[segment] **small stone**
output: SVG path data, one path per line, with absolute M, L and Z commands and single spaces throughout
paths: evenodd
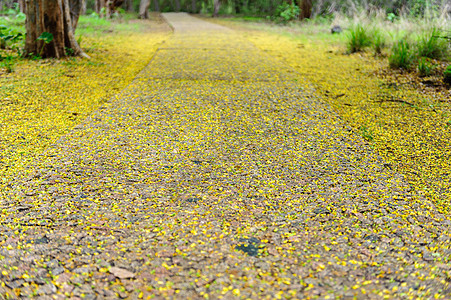
M 108 289 L 101 289 L 99 288 L 95 290 L 96 293 L 103 296 L 103 297 L 107 298 L 110 297 L 108 298 L 113 298 L 115 297 L 115 293 L 112 291 Z
M 70 281 L 71 275 L 70 273 L 65 273 L 58 275 L 58 276 L 55 280 L 55 281 L 57 284 L 61 284 L 66 283 Z
M 20 206 L 16 207 L 16 210 L 20 212 L 23 211 L 29 210 L 32 207 L 30 206 Z M 27 196 L 32 196 L 34 195 L 34 191 L 33 193 L 31 192 L 26 193 Z
M 316 214 L 326 214 L 326 215 L 331 213 L 327 208 L 319 207 L 317 208 L 316 208 L 312 211 Z
M 190 203 L 196 203 L 200 200 L 202 199 L 195 197 L 192 198 L 187 198 L 186 201 Z
M 20 279 L 16 280 L 15 280 L 8 283 L 6 283 L 6 287 L 7 286 L 12 289 L 18 288 L 21 287 L 24 282 L 24 280 Z
M 120 268 L 116 267 L 111 267 L 109 271 L 111 273 L 115 276 L 121 279 L 134 278 L 135 276 L 135 274 L 125 269 Z
M 56 276 L 57 275 L 61 274 L 66 270 L 62 267 L 57 267 L 51 270 L 52 275 Z
M 428 261 L 434 261 L 434 258 L 429 252 L 425 251 L 423 253 L 423 260 Z
M 20 296 L 28 298 L 31 298 L 33 295 L 33 291 L 30 286 L 25 286 L 20 289 Z
M 341 27 L 338 25 L 336 25 L 331 28 L 331 33 L 334 34 L 338 34 L 342 32 L 343 31 Z
M 45 284 L 47 281 L 41 278 L 37 278 L 29 277 L 31 278 L 26 278 L 25 281 L 29 283 L 33 283 L 41 285 Z
M 61 287 L 61 291 L 64 293 L 69 293 L 69 294 L 73 291 L 74 287 L 74 286 L 67 283 L 64 283 Z
M 252 238 L 243 239 L 239 239 L 239 241 L 242 243 L 235 247 L 235 249 L 240 250 L 247 254 L 251 256 L 256 256 L 259 254 L 258 252 L 260 244 L 260 240 L 254 237 L 250 237 Z
M 369 241 L 375 243 L 379 240 L 379 237 L 377 235 L 372 234 L 365 236 L 363 239 L 367 241 Z
M 45 236 L 44 236 L 41 238 L 29 240 L 26 242 L 30 244 L 36 244 L 34 245 L 41 244 L 47 244 L 49 243 L 49 239 Z
M 45 263 L 46 267 L 51 269 L 59 267 L 59 261 L 57 259 L 53 259 Z
M 94 294 L 84 294 L 84 297 L 81 299 L 86 300 L 92 300 L 97 299 L 96 295 Z
M 85 267 L 80 267 L 73 270 L 73 272 L 77 274 L 89 273 L 89 269 Z
M 50 283 L 43 285 L 38 288 L 37 293 L 40 295 L 45 295 L 43 294 L 49 295 L 47 294 L 52 294 L 56 293 L 57 289 L 55 285 L 51 283 Z
M 82 276 L 77 275 L 73 275 L 70 279 L 70 282 L 74 284 L 75 285 L 80 285 L 85 283 L 85 278 Z

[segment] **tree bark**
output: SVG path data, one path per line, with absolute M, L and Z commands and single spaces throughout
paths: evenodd
M 102 8 L 106 7 L 105 6 L 105 0 L 96 0 L 95 5 L 95 9 L 97 14 L 99 14 L 102 18 L 103 16 Z
M 87 10 L 87 0 L 82 0 L 81 7 L 80 15 L 85 15 Z
M 127 11 L 130 12 L 134 12 L 133 0 L 126 0 Z
M 214 0 L 214 8 L 213 17 L 217 17 L 218 15 L 219 10 L 220 8 L 220 4 L 219 0 Z
M 312 14 L 312 9 L 313 5 L 312 0 L 299 0 L 299 6 L 301 11 L 299 17 L 299 19 L 311 18 Z
M 180 0 L 174 0 L 175 2 L 175 10 L 176 12 L 180 12 L 181 8 L 181 5 Z
M 240 14 L 242 9 L 241 5 L 242 7 L 242 5 L 240 1 L 239 0 L 235 0 L 233 1 L 234 5 L 235 11 L 236 14 Z
M 197 11 L 196 0 L 192 0 L 191 3 L 191 12 L 193 13 L 197 13 Z
M 148 19 L 149 17 L 149 12 L 150 0 L 141 0 L 140 4 L 139 17 L 141 19 Z
M 112 8 L 113 4 L 111 3 L 114 1 L 110 0 L 106 0 L 105 6 L 106 12 L 105 11 L 106 15 L 106 19 L 110 19 L 112 15 Z
M 89 59 L 89 56 L 85 54 L 79 45 L 75 38 L 75 29 L 78 23 L 81 7 L 81 0 L 63 0 L 64 24 L 65 44 L 65 48 L 72 49 L 73 55 L 78 56 L 82 56 Z M 74 11 L 71 11 L 73 7 Z
M 86 2 L 85 0 L 69 0 L 69 8 L 71 23 L 71 25 L 73 29 L 73 34 L 78 24 L 78 21 L 83 9 L 83 2 L 87 3 Z
M 74 12 L 71 16 L 71 7 L 80 9 L 82 5 L 70 2 L 82 1 L 80 0 L 26 0 L 26 13 L 27 17 L 26 24 L 26 30 L 27 32 L 24 51 L 26 55 L 37 55 L 45 58 L 50 57 L 60 58 L 69 55 L 75 55 L 88 57 L 82 50 L 75 39 L 73 21 L 78 21 L 79 12 Z M 41 40 L 36 40 L 45 32 L 52 33 L 53 40 L 47 43 Z
M 161 11 L 160 10 L 159 0 L 153 0 L 154 6 L 154 10 L 157 12 Z M 194 1 L 196 0 L 192 0 Z
M 19 10 L 21 13 L 25 13 L 26 11 L 26 7 L 25 0 L 20 0 L 18 1 L 19 5 Z M 0 9 L 4 8 L 3 7 L 1 4 Z

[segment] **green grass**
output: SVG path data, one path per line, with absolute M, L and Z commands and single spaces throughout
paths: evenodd
M 445 83 L 451 85 L 451 65 L 447 65 L 449 66 L 445 69 L 443 76 L 443 79 Z
M 113 32 L 117 33 L 136 32 L 142 32 L 147 25 L 141 22 L 130 22 L 134 15 L 135 14 L 123 14 L 119 17 L 108 20 L 100 17 L 94 13 L 90 15 L 84 15 L 80 16 L 76 32 L 77 35 L 88 35 L 95 36 Z
M 372 141 L 374 140 L 374 136 L 370 129 L 369 128 L 365 126 L 360 126 L 359 129 L 360 134 L 364 139 L 368 141 Z
M 370 46 L 371 46 L 372 42 L 371 36 L 367 28 L 361 24 L 357 24 L 352 27 L 351 28 L 348 35 L 347 46 L 349 52 L 352 53 L 362 51 L 366 48 Z
M 15 16 L 13 15 L 11 16 L 4 16 L 0 17 L 0 25 L 5 25 L 9 27 L 10 29 L 24 33 L 25 31 L 25 18 L 23 15 L 19 15 Z
M 17 63 L 21 58 L 21 50 L 24 46 L 25 32 L 25 26 L 23 15 L 19 15 L 17 18 L 14 14 L 6 17 L 0 17 L 0 73 L 2 72 L 9 73 L 13 72 Z
M 449 57 L 449 46 L 447 40 L 442 37 L 446 35 L 439 29 L 434 27 L 421 35 L 418 41 L 418 56 L 423 57 L 434 59 L 443 59 Z
M 99 32 L 97 31 L 101 31 L 110 29 L 111 23 L 111 21 L 101 18 L 93 14 L 94 15 L 86 15 L 80 16 L 76 32 L 78 33 L 89 34 L 94 34 Z
M 373 31 L 373 39 L 372 46 L 375 54 L 377 55 L 381 55 L 383 50 L 386 46 L 387 42 L 385 37 L 380 30 L 377 29 Z
M 414 61 L 414 56 L 412 55 L 410 43 L 404 40 L 400 40 L 393 46 L 391 55 L 389 57 L 389 66 L 394 69 L 402 69 L 409 70 L 411 67 Z
M 230 19 L 237 21 L 254 22 L 266 22 L 269 20 L 265 17 L 253 16 L 234 16 Z
M 435 68 L 435 66 L 429 62 L 425 57 L 419 59 L 417 68 L 418 72 L 421 77 L 430 76 L 433 72 Z

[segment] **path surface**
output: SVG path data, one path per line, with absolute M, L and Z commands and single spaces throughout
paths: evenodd
M 127 89 L 42 155 L 46 169 L 33 170 L 33 177 L 11 183 L 14 192 L 3 203 L 0 240 L 1 294 L 39 297 L 43 299 L 74 297 L 92 299 L 159 296 L 181 298 L 253 298 L 356 297 L 361 298 L 422 296 L 450 296 L 450 269 L 449 226 L 428 202 L 412 192 L 401 176 L 390 171 L 354 133 L 324 104 L 319 101 L 303 79 L 281 62 L 260 51 L 234 31 L 181 14 L 163 14 L 175 30 L 173 37 L 161 47 L 150 64 Z

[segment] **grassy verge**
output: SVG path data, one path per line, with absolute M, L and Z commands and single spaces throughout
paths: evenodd
M 219 20 L 222 24 L 243 30 L 248 39 L 261 49 L 284 60 L 315 86 L 320 98 L 330 104 L 342 119 L 367 141 L 387 163 L 387 167 L 392 168 L 404 175 L 413 188 L 434 202 L 445 215 L 451 215 L 451 153 L 450 149 L 451 133 L 451 92 L 442 85 L 436 85 L 434 80 L 422 79 L 415 72 L 411 73 L 399 70 L 390 70 L 386 58 L 374 55 L 371 51 L 346 54 L 345 35 L 330 35 L 330 26 L 309 24 L 299 27 L 283 27 L 266 24 L 251 25 L 228 20 Z
M 148 63 L 158 47 L 170 34 L 169 28 L 156 17 L 149 21 L 106 21 L 91 17 L 82 17 L 77 32 L 82 47 L 92 59 L 70 58 L 62 60 L 47 59 L 43 60 L 17 60 L 14 72 L 10 73 L 0 71 L 0 146 L 1 150 L 0 163 L 1 185 L 5 185 L 26 168 L 28 162 L 32 160 L 47 147 L 56 141 L 73 127 L 130 83 L 140 70 Z

